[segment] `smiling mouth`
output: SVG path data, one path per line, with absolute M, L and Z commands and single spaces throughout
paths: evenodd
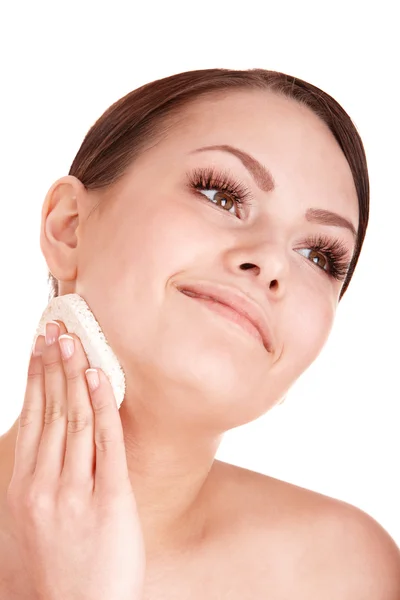
M 193 298 L 197 301 L 202 303 L 212 311 L 224 317 L 228 320 L 234 323 L 249 334 L 263 345 L 264 345 L 262 337 L 260 333 L 253 323 L 251 323 L 249 319 L 232 308 L 209 296 L 196 293 L 182 289 L 180 290 L 183 294 Z

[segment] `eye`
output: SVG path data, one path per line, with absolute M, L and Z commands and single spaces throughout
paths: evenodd
M 340 281 L 344 281 L 347 275 L 351 263 L 349 250 L 345 244 L 338 239 L 332 239 L 324 235 L 309 236 L 302 244 L 303 247 L 297 251 L 301 253 L 308 252 L 307 258 L 328 276 Z
M 227 192 L 212 189 L 210 190 L 198 190 L 203 194 L 207 196 L 212 202 L 222 208 L 227 209 L 227 212 L 232 212 L 233 215 L 236 211 L 231 209 L 235 209 L 239 203 L 236 199 L 232 198 Z
M 191 172 L 187 173 L 187 185 L 190 190 L 205 197 L 224 211 L 235 215 L 241 219 L 246 209 L 252 205 L 251 201 L 253 198 L 250 190 L 240 181 L 236 179 L 227 171 L 217 169 L 213 167 L 198 168 Z
M 308 258 L 323 270 L 328 270 L 329 266 L 328 260 L 326 256 L 321 252 L 315 250 L 311 248 L 312 249 L 306 248 L 308 249 L 303 249 L 299 251 L 302 252 L 309 252 L 309 254 Z

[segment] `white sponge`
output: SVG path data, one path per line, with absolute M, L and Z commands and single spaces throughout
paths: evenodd
M 125 395 L 126 385 L 124 372 L 118 360 L 106 339 L 97 320 L 87 304 L 80 295 L 73 293 L 54 298 L 50 301 L 41 318 L 35 336 L 35 340 L 38 335 L 45 335 L 45 324 L 51 320 L 58 320 L 64 323 L 69 333 L 74 333 L 79 337 L 87 356 L 91 368 L 101 368 L 110 381 L 115 397 L 117 405 L 119 409 Z

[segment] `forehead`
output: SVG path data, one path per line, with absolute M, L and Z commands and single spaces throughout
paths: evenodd
M 188 168 L 211 163 L 229 168 L 238 177 L 247 177 L 247 172 L 238 158 L 225 153 L 212 151 L 193 153 L 198 148 L 214 145 L 232 145 L 250 154 L 265 166 L 271 173 L 275 182 L 274 198 L 278 198 L 279 208 L 289 207 L 292 212 L 295 206 L 301 214 L 311 207 L 336 211 L 353 222 L 357 228 L 359 211 L 357 194 L 349 165 L 338 143 L 326 124 L 309 108 L 292 99 L 264 90 L 236 90 L 199 98 L 179 110 L 175 116 L 170 117 L 166 128 L 158 141 L 134 161 L 133 170 L 154 181 L 179 177 L 178 171 L 184 172 Z
M 165 141 L 172 158 L 191 156 L 190 161 L 198 160 L 199 154 L 195 158 L 190 153 L 195 149 L 203 146 L 227 144 L 237 147 L 251 154 L 271 171 L 278 191 L 296 194 L 300 201 L 304 200 L 308 207 L 312 201 L 319 199 L 318 206 L 332 209 L 332 205 L 358 224 L 358 200 L 353 178 L 349 165 L 338 143 L 326 124 L 309 108 L 292 99 L 267 91 L 251 90 L 219 93 L 209 97 L 201 98 L 187 105 L 173 122 L 173 127 Z M 220 155 L 222 160 L 239 164 L 237 159 Z M 216 153 L 212 152 L 207 155 L 214 158 Z

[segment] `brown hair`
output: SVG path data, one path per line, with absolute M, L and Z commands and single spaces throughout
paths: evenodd
M 257 89 L 268 90 L 296 100 L 311 109 L 326 123 L 338 142 L 349 164 L 353 176 L 359 204 L 359 220 L 356 245 L 348 273 L 341 290 L 340 299 L 346 291 L 358 260 L 365 236 L 369 215 L 369 180 L 366 158 L 363 144 L 355 126 L 347 113 L 330 95 L 313 85 L 295 77 L 279 72 L 261 69 L 235 70 L 217 68 L 184 72 L 151 82 L 132 91 L 110 106 L 88 131 L 68 173 L 78 178 L 86 188 L 92 190 L 110 187 L 119 181 L 132 161 L 160 135 L 164 128 L 168 129 L 169 117 L 178 113 L 186 104 L 203 96 L 236 89 Z M 59 294 L 58 280 L 49 272 L 50 291 L 49 300 Z

